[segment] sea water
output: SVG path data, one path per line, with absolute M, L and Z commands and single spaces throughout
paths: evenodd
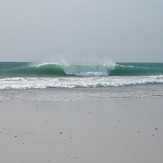
M 17 62 L 0 62 L 0 101 L 51 101 L 74 100 L 104 99 L 109 99 L 118 98 L 122 99 L 127 98 L 163 98 L 163 63 L 121 63 L 99 64 L 72 64 L 50 63 Z

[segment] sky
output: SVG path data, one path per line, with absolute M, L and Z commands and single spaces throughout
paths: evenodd
M 53 62 L 57 59 L 72 61 L 83 61 L 87 60 L 92 61 L 105 61 L 110 60 L 116 62 L 163 62 L 163 0 L 0 0 L 0 61 L 49 61 Z

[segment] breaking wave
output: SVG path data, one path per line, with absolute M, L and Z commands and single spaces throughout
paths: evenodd
M 86 77 L 93 76 L 134 76 L 161 75 L 163 74 L 163 69 L 155 68 L 142 67 L 126 66 L 121 65 L 117 64 L 109 65 L 94 65 L 96 64 L 90 65 L 71 65 L 55 64 L 51 64 L 45 63 L 47 64 L 43 64 L 34 66 L 18 67 L 19 68 L 1 69 L 0 72 L 0 76 L 3 77 L 51 77 L 59 76 L 63 77 L 68 76 L 88 76 Z

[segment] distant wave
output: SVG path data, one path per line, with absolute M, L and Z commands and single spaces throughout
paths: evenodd
M 3 77 L 43 77 L 68 76 L 82 76 L 80 77 L 88 76 L 86 77 L 93 76 L 140 76 L 145 75 L 143 76 L 150 75 L 162 75 L 163 73 L 163 69 L 155 68 L 138 67 L 130 66 L 125 66 L 117 64 L 113 65 L 94 65 L 96 64 L 90 65 L 71 65 L 55 64 L 51 64 L 45 63 L 47 64 L 43 64 L 34 66 L 18 67 L 19 68 L 1 69 L 0 72 L 0 76 Z

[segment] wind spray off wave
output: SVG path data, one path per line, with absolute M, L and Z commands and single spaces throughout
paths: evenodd
M 30 66 L 14 68 L 1 70 L 0 72 L 0 76 L 4 76 L 27 77 L 47 77 L 64 76 L 107 76 L 109 75 L 109 71 L 115 67 L 112 65 L 79 65 L 81 64 L 75 65 L 76 64 L 70 65 L 58 64 L 44 63 L 46 64 L 41 64 L 34 66 Z
M 163 85 L 163 64 L 156 68 L 153 68 L 153 64 L 149 64 L 144 66 L 142 63 L 137 65 L 138 66 L 123 64 L 125 65 L 117 64 L 68 64 L 59 64 L 53 63 L 35 64 L 33 63 L 28 65 L 26 63 L 25 66 L 13 66 L 13 68 L 11 63 L 10 68 L 6 67 L 0 67 L 0 90 L 13 89 L 34 89 L 57 88 L 86 88 L 109 87 L 116 87 L 142 85 L 150 85 L 148 84 Z
M 63 77 L 74 76 L 86 77 L 93 76 L 140 76 L 145 75 L 143 76 L 152 75 L 163 75 L 163 68 L 156 68 L 144 67 L 126 66 L 118 64 L 112 64 L 108 65 L 104 64 L 69 64 L 71 65 L 65 64 L 60 64 L 44 63 L 46 64 L 41 64 L 33 66 L 17 67 L 18 68 L 2 69 L 0 71 L 0 76 L 3 77 L 55 77 L 59 76 Z

